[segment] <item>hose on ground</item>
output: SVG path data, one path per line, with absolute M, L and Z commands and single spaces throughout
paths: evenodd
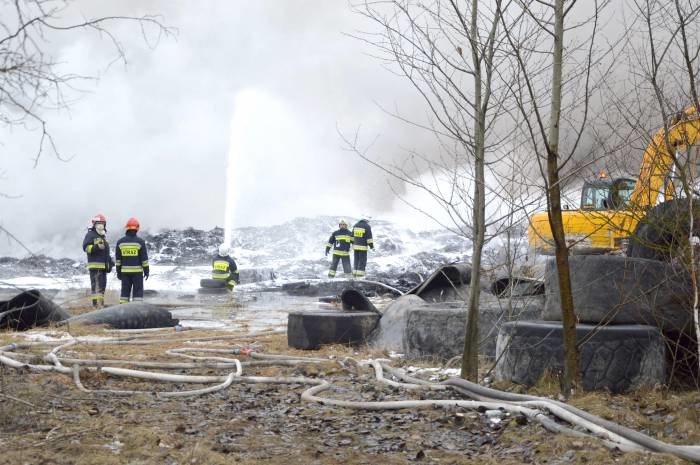
M 543 402 L 569 412 L 582 419 L 597 425 L 617 435 L 642 446 L 647 450 L 664 453 L 669 453 L 700 464 L 700 446 L 677 446 L 663 442 L 613 422 L 601 418 L 565 403 L 554 400 L 514 393 L 508 393 L 485 387 L 463 379 L 453 378 L 442 383 L 448 385 L 459 386 L 465 389 L 491 398 L 509 401 L 519 401 L 524 403 L 533 402 Z
M 381 360 L 358 361 L 351 358 L 339 359 L 268 354 L 231 348 L 182 348 L 166 350 L 167 355 L 187 358 L 197 363 L 181 363 L 117 360 L 89 360 L 77 358 L 59 357 L 61 351 L 78 344 L 93 345 L 143 345 L 175 342 L 171 338 L 161 339 L 144 338 L 136 335 L 124 338 L 88 338 L 82 337 L 52 342 L 15 343 L 0 347 L 0 363 L 12 368 L 72 375 L 74 383 L 79 390 L 87 393 L 117 395 L 154 394 L 161 398 L 195 396 L 226 390 L 233 384 L 263 383 L 311 386 L 300 395 L 303 401 L 360 410 L 386 410 L 458 407 L 473 409 L 497 409 L 524 416 L 539 423 L 548 431 L 578 437 L 596 437 L 607 447 L 628 451 L 646 450 L 671 454 L 700 464 L 700 447 L 668 444 L 556 400 L 500 391 L 456 378 L 436 383 L 413 377 Z M 332 384 L 323 379 L 303 377 L 281 377 L 243 376 L 243 367 L 256 364 L 297 366 L 304 364 L 329 362 L 373 368 L 376 381 L 399 389 L 437 391 L 449 388 L 473 400 L 452 399 L 405 400 L 366 402 L 328 398 L 317 395 L 332 388 Z M 81 366 L 113 376 L 172 383 L 212 384 L 200 389 L 180 391 L 139 391 L 133 390 L 87 389 L 80 380 Z M 112 364 L 118 364 L 145 368 L 178 369 L 202 368 L 236 370 L 224 376 L 179 375 L 106 366 Z M 50 347 L 44 358 L 53 365 L 25 363 L 12 357 L 32 359 L 35 355 L 16 353 L 20 349 L 30 349 L 39 347 Z M 189 353 L 246 355 L 255 361 L 242 362 L 236 358 L 190 355 Z M 569 424 L 587 431 L 583 432 L 558 423 L 550 418 L 545 411 Z M 195 338 L 199 340 L 231 339 L 224 334 L 219 338 Z M 389 379 L 383 375 L 385 371 L 400 381 Z M 63 364 L 73 365 L 71 369 Z

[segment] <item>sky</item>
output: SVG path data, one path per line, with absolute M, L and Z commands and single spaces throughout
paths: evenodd
M 247 126 L 241 135 L 248 150 L 237 155 L 234 226 L 278 224 L 293 217 L 323 214 L 384 217 L 410 216 L 388 186 L 385 175 L 346 149 L 337 131 L 352 135 L 360 127 L 361 142 L 375 141 L 370 154 L 380 160 L 398 160 L 406 147 L 429 147 L 433 141 L 386 114 L 379 106 L 398 107 L 409 115 L 424 112 L 420 101 L 405 80 L 385 70 L 366 45 L 347 35 L 369 28 L 365 20 L 352 12 L 345 1 L 268 0 L 246 1 L 128 1 L 79 0 L 61 15 L 64 20 L 101 15 L 161 15 L 164 23 L 177 29 L 177 36 L 156 40 L 147 30 L 147 42 L 136 25 L 120 21 L 109 27 L 126 51 L 127 64 L 112 61 L 116 54 L 108 38 L 88 31 L 52 36 L 46 45 L 67 72 L 99 76 L 99 80 L 79 83 L 80 92 L 69 92 L 70 109 L 43 113 L 64 161 L 47 152 L 33 167 L 39 133 L 16 128 L 2 132 L 0 192 L 17 198 L 0 198 L 0 225 L 43 250 L 79 242 L 91 217 L 100 211 L 108 217 L 108 229 L 119 229 L 128 218 L 135 215 L 146 229 L 223 226 L 235 96 L 245 91 L 256 96 L 238 118 Z M 17 246 L 4 237 L 0 239 L 0 255 Z

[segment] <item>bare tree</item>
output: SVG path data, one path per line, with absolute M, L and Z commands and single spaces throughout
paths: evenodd
M 467 308 L 468 312 L 461 374 L 472 381 L 478 379 L 478 322 L 482 255 L 489 223 L 486 212 L 487 185 L 484 168 L 492 161 L 487 159 L 504 140 L 498 135 L 496 120 L 503 111 L 503 91 L 494 86 L 496 69 L 504 57 L 500 51 L 504 38 L 501 28 L 500 12 L 505 8 L 503 0 L 495 0 L 490 4 L 476 1 L 438 0 L 423 2 L 412 0 L 392 0 L 383 2 L 352 3 L 353 9 L 379 27 L 379 32 L 355 35 L 375 48 L 378 57 L 394 71 L 407 79 L 424 100 L 430 121 L 422 123 L 397 112 L 392 113 L 410 124 L 433 133 L 437 138 L 440 154 L 422 155 L 413 151 L 401 167 L 388 167 L 374 161 L 366 149 L 360 148 L 357 137 L 352 138 L 341 135 L 351 149 L 395 178 L 428 193 L 445 211 L 453 223 L 449 228 L 472 240 L 472 273 Z M 421 181 L 421 174 L 432 176 L 435 183 Z
M 652 122 L 662 126 L 661 140 L 652 139 L 651 143 L 658 145 L 659 158 L 658 164 L 665 163 L 666 186 L 678 190 L 675 194 L 685 199 L 681 205 L 687 210 L 682 214 L 685 238 L 675 238 L 676 244 L 656 244 L 661 247 L 667 246 L 672 249 L 679 245 L 679 250 L 666 250 L 667 254 L 686 266 L 692 283 L 692 312 L 696 346 L 700 338 L 700 285 L 698 261 L 698 246 L 700 242 L 700 207 L 697 203 L 700 161 L 697 146 L 700 142 L 700 82 L 697 77 L 700 70 L 700 4 L 691 0 L 660 1 L 656 0 L 633 0 L 631 4 L 635 15 L 634 19 L 641 27 L 637 27 L 640 40 L 634 42 L 629 66 L 637 70 L 636 77 L 633 83 L 636 99 L 646 101 L 653 114 Z M 674 356 L 684 358 L 677 352 L 689 350 L 677 341 L 672 341 Z M 700 374 L 700 347 L 696 347 L 693 356 L 696 360 L 696 367 Z M 657 225 L 661 228 L 676 228 L 678 219 L 674 219 L 671 225 Z M 646 99 L 645 91 L 653 97 Z M 663 188 L 664 194 L 672 189 Z
M 591 97 L 593 67 L 599 57 L 595 44 L 600 13 L 606 2 L 585 3 L 590 13 L 584 18 L 575 22 L 572 18 L 576 0 L 555 0 L 551 2 L 529 0 L 520 2 L 502 15 L 503 26 L 507 36 L 514 62 L 520 77 L 516 85 L 509 88 L 523 123 L 522 130 L 531 142 L 531 148 L 538 161 L 546 195 L 548 217 L 554 240 L 556 266 L 561 298 L 565 363 L 565 368 L 562 380 L 562 393 L 567 396 L 580 385 L 579 356 L 576 335 L 576 322 L 569 269 L 569 246 L 565 237 L 562 216 L 562 185 L 579 149 L 589 118 L 589 102 Z M 565 35 L 573 29 L 577 29 L 576 35 L 567 40 Z M 569 147 L 562 148 L 562 139 L 565 134 Z M 512 15 L 519 19 L 509 21 L 518 27 L 510 26 L 508 21 Z M 568 100 L 562 99 L 565 88 Z
M 35 165 L 47 149 L 60 158 L 60 153 L 55 143 L 46 119 L 43 115 L 45 111 L 67 108 L 71 102 L 66 95 L 68 91 L 76 90 L 80 82 L 95 79 L 93 75 L 75 74 L 65 70 L 66 65 L 57 61 L 51 50 L 52 41 L 69 34 L 94 33 L 109 40 L 115 54 L 114 60 L 126 63 L 125 49 L 121 41 L 110 28 L 118 23 L 132 22 L 149 45 L 153 46 L 164 36 L 172 35 L 176 32 L 162 23 L 160 18 L 155 16 L 108 16 L 85 18 L 75 21 L 66 20 L 64 16 L 70 16 L 73 0 L 5 0 L 0 5 L 1 18 L 0 23 L 0 122 L 7 127 L 21 127 L 39 132 L 38 146 L 34 158 Z

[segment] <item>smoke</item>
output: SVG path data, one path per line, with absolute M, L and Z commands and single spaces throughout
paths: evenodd
M 227 167 L 234 97 L 240 90 L 253 88 L 263 97 L 245 139 L 254 147 L 238 169 L 233 223 L 237 226 L 278 223 L 295 216 L 323 214 L 390 216 L 417 214 L 397 201 L 394 189 L 421 205 L 425 204 L 399 182 L 390 187 L 384 174 L 344 148 L 337 129 L 351 136 L 359 126 L 363 143 L 378 138 L 372 147 L 372 157 L 382 163 L 405 166 L 408 148 L 437 159 L 441 154 L 433 135 L 398 121 L 377 106 L 399 107 L 401 113 L 424 121 L 425 105 L 406 79 L 386 71 L 372 55 L 373 48 L 343 34 L 369 29 L 365 20 L 351 11 L 345 2 L 321 2 L 316 0 L 200 2 L 161 0 L 82 0 L 69 3 L 60 21 L 103 15 L 162 15 L 161 21 L 178 29 L 177 38 L 158 38 L 153 28 L 142 29 L 134 22 L 115 22 L 110 28 L 126 51 L 126 64 L 116 60 L 111 37 L 88 31 L 63 33 L 47 38 L 46 48 L 66 72 L 99 76 L 101 80 L 78 83 L 80 91 L 68 91 L 71 109 L 44 113 L 65 163 L 45 152 L 36 170 L 32 167 L 40 135 L 17 128 L 4 130 L 0 152 L 0 193 L 22 197 L 0 199 L 0 225 L 52 255 L 74 255 L 89 219 L 98 211 L 107 215 L 110 232 L 118 231 L 129 216 L 136 216 L 146 230 L 191 226 L 207 228 L 224 224 Z M 620 63 L 607 84 L 608 94 L 622 94 L 627 83 L 622 79 L 633 65 Z M 581 164 L 597 169 L 587 158 L 600 137 L 593 130 L 580 142 Z M 614 13 L 607 18 L 603 30 L 616 40 L 616 30 L 626 19 Z M 610 100 L 598 95 L 590 112 L 597 116 L 611 110 Z M 23 252 L 10 241 L 0 240 L 0 255 Z M 609 72 L 605 66 L 597 65 L 599 75 Z M 574 124 L 578 115 L 566 115 Z
M 88 31 L 52 36 L 46 45 L 66 72 L 100 76 L 100 81 L 79 82 L 79 91 L 69 91 L 70 110 L 44 113 L 64 162 L 44 152 L 37 168 L 32 168 L 40 134 L 18 128 L 4 133 L 0 163 L 5 175 L 0 182 L 0 192 L 21 198 L 0 198 L 0 224 L 31 244 L 47 244 L 57 237 L 76 237 L 61 250 L 46 251 L 56 256 L 79 247 L 82 232 L 95 212 L 105 213 L 111 232 L 120 229 L 127 218 L 135 215 L 146 230 L 192 226 L 206 228 L 224 224 L 227 162 L 233 97 L 242 89 L 255 88 L 275 104 L 256 117 L 254 134 L 248 136 L 261 147 L 247 162 L 245 192 L 240 192 L 236 226 L 277 223 L 295 216 L 342 212 L 349 214 L 373 213 L 378 216 L 392 209 L 395 196 L 380 173 L 343 148 L 336 129 L 363 127 L 369 136 L 383 135 L 375 150 L 382 159 L 391 159 L 399 145 L 411 146 L 424 140 L 382 112 L 374 101 L 403 101 L 408 111 L 421 106 L 406 83 L 382 69 L 359 42 L 342 34 L 359 26 L 360 19 L 342 2 L 289 1 L 215 2 L 128 1 L 122 2 L 84 0 L 70 4 L 61 21 L 100 15 L 162 14 L 162 22 L 178 29 L 177 39 L 164 38 L 151 50 L 156 38 L 150 28 L 144 32 L 132 22 L 115 22 L 110 28 L 126 50 L 126 65 L 116 60 L 111 38 Z M 0 255 L 17 252 L 2 241 Z M 262 153 L 273 142 L 276 149 Z

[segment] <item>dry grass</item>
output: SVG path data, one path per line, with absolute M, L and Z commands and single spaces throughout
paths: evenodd
M 203 464 L 235 463 L 306 464 L 315 463 L 352 465 L 361 463 L 406 464 L 407 454 L 388 454 L 378 457 L 359 451 L 341 456 L 317 455 L 314 444 L 319 440 L 312 435 L 298 437 L 298 454 L 284 457 L 265 458 L 243 453 L 222 452 L 216 438 L 223 431 L 247 431 L 239 445 L 254 449 L 262 444 L 273 444 L 279 434 L 259 430 L 259 421 L 254 417 L 214 413 L 221 409 L 221 398 L 213 396 L 192 400 L 160 401 L 146 394 L 125 399 L 106 398 L 78 392 L 69 377 L 56 374 L 23 373 L 0 367 L 0 446 L 3 450 L 0 463 L 114 464 L 119 463 L 165 463 L 167 459 L 178 463 Z M 77 358 L 182 361 L 165 355 L 166 349 L 182 347 L 232 348 L 255 344 L 256 349 L 266 353 L 282 353 L 297 356 L 344 358 L 386 358 L 385 352 L 342 345 L 326 346 L 317 351 L 306 351 L 287 348 L 286 334 L 265 334 L 252 338 L 244 333 L 203 330 L 177 332 L 170 330 L 138 334 L 116 333 L 92 326 L 72 326 L 68 328 L 52 328 L 48 331 L 57 337 L 69 330 L 71 335 L 94 335 L 124 338 L 124 344 L 106 345 L 85 343 L 65 348 L 63 355 Z M 580 394 L 572 399 L 571 403 L 592 413 L 669 442 L 683 444 L 700 444 L 700 391 L 680 392 L 659 389 L 634 392 L 623 396 L 601 392 Z M 622 454 L 608 450 L 597 441 L 555 436 L 534 425 L 520 427 L 511 422 L 497 440 L 500 448 L 517 448 L 525 445 L 534 450 L 531 463 L 555 463 L 564 456 L 573 464 L 614 464 L 629 465 L 686 463 L 673 457 L 654 454 Z M 453 463 L 507 465 L 523 463 L 519 458 L 482 455 L 470 458 L 446 451 L 430 450 L 425 463 Z M 255 375 L 272 376 L 295 372 L 310 376 L 336 377 L 344 371 L 339 365 L 331 363 L 290 368 L 267 366 L 252 368 Z M 163 390 L 163 385 L 139 381 L 115 379 L 100 373 L 83 370 L 83 382 L 90 387 L 107 386 L 112 389 Z M 503 382 L 497 388 L 539 395 L 555 396 L 559 389 L 558 377 L 549 374 L 530 390 Z M 21 333 L 0 333 L 0 344 L 26 341 Z M 230 403 L 243 388 L 238 386 L 229 390 Z M 409 361 L 414 366 L 436 366 L 429 361 Z M 196 422 L 211 416 L 213 424 L 202 427 Z M 192 342 L 196 338 L 227 337 L 221 340 Z M 275 388 L 259 388 L 262 397 L 279 389 Z M 353 416 L 350 412 L 335 410 L 334 417 Z M 41 357 L 47 348 L 35 348 L 30 352 Z M 156 339 L 158 343 L 136 344 L 132 342 Z M 194 423 L 200 432 L 196 434 L 187 433 Z M 288 395 L 298 403 L 297 388 Z M 197 373 L 214 373 L 201 368 Z M 315 407 L 307 407 L 313 416 Z

